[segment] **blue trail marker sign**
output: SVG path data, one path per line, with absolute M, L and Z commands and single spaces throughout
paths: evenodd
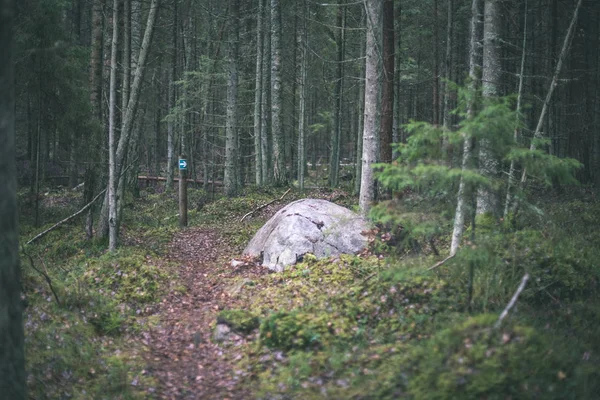
M 179 159 L 179 169 L 182 170 L 186 170 L 187 168 L 187 160 L 185 159 Z

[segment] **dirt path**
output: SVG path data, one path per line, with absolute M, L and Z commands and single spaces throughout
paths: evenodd
M 239 386 L 232 362 L 227 359 L 227 352 L 211 341 L 212 331 L 210 325 L 215 319 L 219 310 L 230 306 L 225 288 L 228 272 L 222 268 L 236 250 L 229 248 L 226 242 L 216 231 L 204 228 L 190 228 L 176 234 L 170 245 L 168 258 L 179 265 L 180 282 L 172 287 L 183 285 L 186 290 L 172 290 L 157 309 L 161 324 L 149 336 L 148 344 L 150 349 L 148 361 L 152 368 L 149 372 L 158 380 L 157 394 L 162 399 L 243 399 L 247 397 Z M 242 339 L 233 345 L 241 347 L 246 340 Z

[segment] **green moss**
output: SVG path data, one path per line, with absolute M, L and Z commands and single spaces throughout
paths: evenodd
M 247 334 L 259 327 L 260 323 L 259 318 L 248 311 L 240 309 L 232 309 L 228 310 L 224 310 L 219 313 L 217 317 L 217 323 L 225 324 L 235 331 L 240 333 Z
M 260 327 L 261 343 L 271 348 L 276 348 L 284 350 L 299 349 L 305 349 L 309 347 L 317 347 L 329 342 L 332 332 L 327 325 L 326 316 L 317 316 L 310 314 L 296 311 L 288 312 L 283 311 L 272 314 L 262 322 Z

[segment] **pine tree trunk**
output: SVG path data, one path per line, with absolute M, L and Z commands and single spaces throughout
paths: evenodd
M 237 191 L 237 186 L 238 180 L 236 176 L 237 169 L 236 164 L 238 156 L 237 117 L 238 70 L 237 64 L 239 41 L 239 0 L 230 0 L 228 51 L 229 75 L 227 86 L 227 104 L 226 127 L 226 139 L 224 185 L 224 189 L 227 196 L 234 196 Z
M 453 62 L 452 57 L 454 21 L 454 0 L 447 0 L 447 21 L 445 67 L 444 73 L 446 81 L 443 85 L 443 128 L 445 132 L 449 132 L 452 128 L 451 125 L 451 108 L 450 99 L 451 91 L 449 83 L 451 79 Z M 442 148 L 444 156 L 448 156 L 449 146 L 448 138 L 445 134 L 443 138 Z M 448 165 L 451 165 L 451 159 L 448 160 Z
M 119 4 L 119 0 L 113 0 L 113 13 L 112 22 L 113 26 L 111 43 L 111 61 L 109 95 L 109 181 L 108 185 L 109 231 L 109 251 L 114 252 L 117 247 L 117 182 L 115 150 L 116 137 L 116 97 L 117 63 L 117 49 L 119 29 L 118 16 Z
M 0 385 L 0 392 L 6 399 L 24 400 L 26 396 L 26 378 L 24 356 L 24 335 L 21 293 L 22 288 L 19 261 L 18 221 L 16 172 L 15 152 L 15 97 L 13 24 L 15 13 L 15 3 L 11 0 L 0 0 L 0 46 L 2 53 L 0 60 L 0 139 L 0 217 Z
M 177 2 L 175 2 L 174 6 L 172 22 L 171 62 L 169 80 L 168 104 L 169 112 L 172 112 L 175 106 L 176 96 L 176 91 L 175 82 L 177 78 L 177 62 L 178 58 L 177 51 L 177 33 L 178 21 Z M 175 161 L 175 120 L 171 116 L 167 123 L 167 165 L 166 190 L 169 191 L 173 189 Z
M 308 43 L 307 18 L 307 0 L 304 0 L 303 5 L 303 9 L 302 26 L 301 31 L 298 37 L 300 53 L 300 71 L 299 104 L 298 127 L 297 171 L 298 177 L 298 182 L 300 190 L 304 190 L 305 172 L 306 161 L 305 138 L 306 104 L 307 67 L 307 51 Z
M 379 132 L 378 121 L 378 103 L 380 80 L 380 74 L 378 61 L 379 55 L 377 50 L 381 44 L 381 24 L 382 0 L 366 0 L 365 5 L 367 26 L 366 39 L 365 97 L 364 116 L 364 125 L 362 159 L 361 184 L 359 199 L 359 205 L 361 214 L 366 216 L 370 209 L 375 193 L 375 183 L 371 165 L 377 161 Z
M 271 0 L 271 102 L 271 120 L 273 148 L 273 177 L 275 185 L 282 185 L 286 183 L 287 175 L 285 170 L 284 147 L 284 139 L 282 117 L 282 110 L 283 96 L 281 84 L 282 83 L 281 48 L 281 5 L 280 0 Z
M 257 18 L 257 29 L 256 46 L 257 50 L 256 59 L 255 82 L 254 119 L 254 141 L 255 163 L 255 182 L 257 186 L 263 185 L 262 162 L 263 156 L 261 142 L 261 136 L 262 132 L 261 127 L 262 90 L 263 68 L 263 23 L 265 6 L 264 5 L 264 0 L 258 0 L 259 4 Z
M 262 176 L 263 184 L 271 182 L 273 174 L 271 167 L 273 158 L 269 149 L 269 141 L 271 109 L 271 22 L 269 9 L 266 7 L 263 19 L 265 25 L 264 29 L 263 46 L 263 60 L 261 106 L 261 130 Z M 266 5 L 270 5 L 269 0 L 264 0 Z
M 346 8 L 341 6 L 342 4 L 340 0 L 337 12 L 337 21 L 336 25 L 339 31 L 336 39 L 337 51 L 336 79 L 334 89 L 334 116 L 330 146 L 329 175 L 329 186 L 333 188 L 337 187 L 339 175 L 340 153 L 340 145 L 342 125 L 342 96 L 344 69 L 343 67 L 344 59 L 345 31 L 345 16 Z

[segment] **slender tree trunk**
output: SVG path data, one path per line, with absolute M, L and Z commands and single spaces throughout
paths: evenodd
M 432 121 L 435 126 L 439 125 L 439 54 L 439 42 L 438 11 L 438 0 L 433 0 L 433 64 L 433 85 L 432 108 Z
M 273 147 L 273 176 L 275 184 L 282 185 L 286 183 L 287 175 L 285 170 L 284 147 L 284 139 L 282 117 L 283 96 L 281 82 L 282 84 L 281 35 L 281 5 L 280 0 L 271 0 L 271 102 L 271 120 Z
M 362 80 L 359 84 L 359 88 L 357 112 L 358 124 L 357 122 L 355 167 L 354 190 L 354 195 L 359 195 L 361 190 L 362 170 L 363 144 L 364 117 L 365 95 L 365 82 Z M 360 56 L 362 57 L 366 52 L 366 39 L 362 38 Z M 362 62 L 360 67 L 359 74 L 364 75 L 366 61 Z
M 449 83 L 451 79 L 453 59 L 452 59 L 454 20 L 454 0 L 447 0 L 447 21 L 445 67 L 444 73 L 446 81 L 443 85 L 443 130 L 448 133 L 451 129 L 451 105 L 450 103 L 451 91 Z M 444 135 L 442 144 L 444 156 L 448 156 L 449 145 L 448 136 Z M 451 165 L 451 159 L 448 160 L 448 165 Z
M 302 28 L 298 37 L 300 53 L 300 83 L 298 127 L 298 154 L 297 158 L 298 180 L 300 190 L 304 190 L 305 172 L 306 161 L 305 138 L 306 103 L 307 68 L 307 52 L 308 42 L 307 19 L 308 15 L 307 10 L 307 0 L 303 0 L 303 5 Z
M 15 3 L 11 0 L 0 0 L 0 47 L 3 53 L 0 62 L 0 144 L 0 220 L 0 393 L 8 399 L 22 400 L 26 399 L 26 378 L 24 356 L 24 332 L 22 316 L 21 283 L 21 275 L 19 261 L 19 242 L 18 238 L 16 169 L 15 154 L 15 98 L 13 21 L 15 14 Z
M 518 144 L 520 124 L 522 99 L 524 78 L 526 61 L 527 47 L 527 31 L 528 27 L 527 23 L 528 15 L 528 1 L 525 0 L 525 8 L 523 30 L 522 52 L 519 76 L 519 81 L 517 103 L 516 109 L 517 117 L 517 124 L 514 131 L 514 145 Z M 511 189 L 514 184 L 516 164 L 514 160 L 511 160 L 509 172 L 503 216 L 506 218 L 509 212 L 512 199 Z
M 128 144 L 131 134 L 134 120 L 137 109 L 144 73 L 144 68 L 148 55 L 152 37 L 156 15 L 159 5 L 159 0 L 152 0 L 149 11 L 148 18 L 134 76 L 134 78 L 130 93 L 130 97 L 124 118 L 123 127 L 116 151 L 115 156 L 115 176 L 120 176 L 127 149 Z M 100 217 L 98 232 L 104 238 L 108 233 L 109 217 L 108 206 L 109 202 L 107 196 L 104 201 Z
M 476 93 L 479 83 L 479 79 L 478 64 L 480 48 L 480 24 L 482 0 L 472 0 L 471 12 L 470 35 L 469 58 L 469 67 L 470 89 L 472 93 Z M 468 208 L 468 195 L 469 189 L 463 176 L 460 177 L 459 188 L 457 196 L 457 203 L 454 221 L 452 238 L 451 243 L 450 255 L 456 254 L 461 242 L 464 231 L 465 217 L 466 219 Z M 470 168 L 472 161 L 473 143 L 473 139 L 463 134 L 463 142 L 462 169 L 463 174 Z M 476 98 L 468 105 L 467 118 L 473 118 L 475 114 Z
M 123 46 L 121 66 L 123 75 L 122 79 L 121 98 L 121 110 L 126 110 L 129 98 L 131 71 L 131 0 L 123 0 Z
M 236 176 L 237 169 L 236 164 L 238 156 L 237 117 L 238 70 L 239 27 L 239 0 L 230 0 L 229 26 L 228 31 L 229 35 L 228 39 L 229 77 L 227 87 L 227 105 L 226 128 L 226 150 L 225 159 L 224 188 L 227 196 L 233 196 L 237 193 L 238 180 Z
M 257 17 L 256 58 L 255 83 L 254 118 L 254 141 L 255 163 L 255 182 L 258 186 L 263 185 L 262 164 L 262 160 L 264 156 L 262 152 L 261 139 L 262 132 L 261 127 L 262 90 L 263 70 L 263 30 L 264 8 L 265 10 L 264 0 L 258 0 L 259 5 Z
M 375 194 L 375 182 L 371 165 L 377 161 L 378 149 L 378 103 L 380 80 L 380 74 L 378 61 L 379 55 L 377 50 L 381 43 L 381 26 L 382 0 L 366 0 L 365 5 L 367 26 L 366 39 L 365 97 L 363 145 L 362 155 L 361 187 L 359 197 L 359 206 L 362 215 L 367 215 Z
M 501 28 L 500 0 L 485 0 L 484 19 L 483 56 L 482 85 L 483 97 L 494 97 L 500 95 L 501 74 L 500 43 L 501 38 L 500 34 Z M 499 172 L 499 162 L 491 146 L 491 141 L 484 137 L 479 142 L 479 168 L 482 175 L 489 179 L 496 179 Z M 494 190 L 488 187 L 479 187 L 477 191 L 477 205 L 476 212 L 478 215 L 487 213 L 496 214 L 499 210 L 499 194 Z
M 270 167 L 272 164 L 272 158 L 269 149 L 269 130 L 271 126 L 270 122 L 271 112 L 271 59 L 271 22 L 269 10 L 265 9 L 263 19 L 266 26 L 263 30 L 264 31 L 263 44 L 263 59 L 262 84 L 261 107 L 261 132 L 262 176 L 263 184 L 272 182 L 272 170 Z M 264 0 L 268 6 L 270 0 Z
M 109 95 L 109 172 L 108 197 L 109 217 L 109 251 L 114 252 L 117 247 L 117 192 L 117 183 L 115 151 L 116 135 L 116 97 L 117 63 L 117 49 L 119 29 L 118 16 L 119 4 L 119 0 L 113 0 L 113 13 L 112 24 L 113 24 L 111 48 L 111 65 Z
M 394 73 L 394 104 L 393 115 L 392 142 L 398 144 L 401 140 L 401 133 L 402 115 L 400 99 L 401 88 L 401 84 L 400 80 L 401 76 L 401 27 L 400 25 L 402 8 L 401 7 L 401 2 L 399 2 L 395 7 L 394 13 L 395 17 L 394 18 L 397 22 L 397 26 L 395 26 L 395 50 Z M 392 160 L 395 160 L 398 156 L 397 151 L 393 149 L 392 156 Z
M 177 2 L 174 2 L 174 6 L 172 24 L 171 66 L 169 80 L 168 104 L 169 112 L 172 113 L 175 107 L 176 95 L 176 90 L 175 83 L 177 75 L 177 62 L 178 58 L 177 51 L 178 21 Z M 175 155 L 175 120 L 172 116 L 167 123 L 167 166 L 166 189 L 168 191 L 172 190 L 174 181 Z
M 582 4 L 582 0 L 578 0 L 577 4 L 566 35 L 563 44 L 556 68 L 553 75 L 551 83 L 545 98 L 535 131 L 530 146 L 531 151 L 535 150 L 537 145 L 536 141 L 542 138 L 542 128 L 547 111 L 554 91 L 558 84 L 558 80 L 564 62 L 568 54 L 575 30 L 579 12 Z M 527 177 L 527 171 L 524 167 L 521 179 L 521 185 L 525 184 Z
M 337 26 L 339 31 L 336 42 L 337 46 L 336 80 L 334 88 L 334 118 L 330 145 L 331 149 L 330 153 L 329 174 L 329 184 L 331 188 L 337 187 L 339 175 L 340 153 L 340 146 L 342 126 L 343 83 L 344 71 L 345 34 L 346 8 L 340 5 L 344 4 L 340 1 L 337 12 Z

